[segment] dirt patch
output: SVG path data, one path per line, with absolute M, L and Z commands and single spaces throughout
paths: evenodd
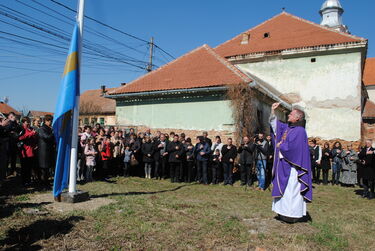
M 89 200 L 84 202 L 76 203 L 71 203 L 55 202 L 51 193 L 44 193 L 42 194 L 38 194 L 34 196 L 33 196 L 28 200 L 32 203 L 34 203 L 43 204 L 42 208 L 56 212 L 64 213 L 65 212 L 69 212 L 77 210 L 92 211 L 97 209 L 100 207 L 111 204 L 116 202 L 115 200 L 107 198 L 92 198 Z
M 254 235 L 261 234 L 272 234 L 287 235 L 306 234 L 310 234 L 318 231 L 314 227 L 307 223 L 301 223 L 291 224 L 283 223 L 277 220 L 272 218 L 268 219 L 260 218 L 253 218 L 249 219 L 243 219 L 243 221 L 249 228 L 249 233 Z

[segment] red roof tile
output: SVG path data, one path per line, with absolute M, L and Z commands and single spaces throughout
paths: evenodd
M 363 81 L 365 85 L 366 86 L 375 85 L 375 58 L 367 58 L 365 63 L 365 67 L 363 77 Z
M 183 89 L 230 85 L 231 84 L 237 84 L 245 82 L 249 83 L 253 81 L 226 60 L 214 52 L 214 50 L 207 45 L 202 46 L 167 64 L 158 69 L 139 78 L 124 86 L 120 87 L 108 94 L 133 93 L 151 91 L 166 90 Z
M 251 35 L 248 44 L 241 44 L 243 35 L 241 34 L 215 48 L 215 51 L 222 56 L 227 57 L 239 55 L 268 52 L 276 52 L 288 49 L 293 49 L 326 45 L 331 45 L 362 42 L 367 40 L 365 39 L 327 28 L 285 12 L 280 14 L 249 30 L 245 32 Z M 265 33 L 268 33 L 268 38 L 264 38 Z
M 80 97 L 80 106 L 81 114 L 115 114 L 116 105 L 116 101 L 112 99 L 104 98 L 102 95 L 102 90 L 100 89 L 97 89 L 93 90 L 88 90 L 82 93 Z M 114 90 L 117 88 L 107 88 L 106 90 L 109 92 Z M 84 103 L 88 104 L 89 105 L 85 107 Z M 93 110 L 94 108 L 95 112 L 91 110 Z
M 375 118 L 375 103 L 374 103 L 371 101 L 367 100 L 364 110 L 362 117 L 365 118 Z
M 20 115 L 20 113 L 16 110 L 7 104 L 2 102 L 0 102 L 0 113 L 5 114 L 3 115 L 7 115 L 11 112 L 13 112 L 17 115 Z

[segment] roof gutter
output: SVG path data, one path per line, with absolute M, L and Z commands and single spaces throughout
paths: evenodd
M 223 91 L 227 90 L 227 86 L 214 86 L 216 87 L 196 88 L 181 89 L 167 90 L 154 91 L 142 92 L 129 93 L 115 94 L 109 94 L 103 95 L 103 97 L 108 98 L 115 99 L 119 98 L 134 97 L 138 96 L 139 97 L 149 96 L 162 95 L 166 95 L 184 93 L 198 93 L 202 92 L 219 91 Z
M 147 97 L 159 95 L 181 94 L 184 93 L 198 93 L 214 91 L 225 91 L 228 89 L 227 86 L 214 86 L 216 87 L 196 88 L 168 90 L 153 91 L 145 92 L 126 93 L 120 94 L 106 94 L 102 97 L 113 99 L 123 98 L 140 97 Z M 249 85 L 250 87 L 255 89 L 272 99 L 281 104 L 284 108 L 288 110 L 292 110 L 292 105 L 288 103 L 283 100 L 276 94 L 267 88 L 260 84 L 252 78 L 253 80 Z

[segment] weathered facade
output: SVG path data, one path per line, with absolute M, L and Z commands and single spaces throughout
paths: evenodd
M 276 95 L 263 89 L 262 85 L 244 74 L 219 55 L 215 53 L 213 49 L 205 44 L 171 63 L 127 85 L 111 91 L 107 97 L 116 99 L 116 112 L 118 125 L 132 125 L 138 128 L 150 128 L 163 131 L 185 131 L 191 137 L 197 136 L 203 131 L 215 132 L 215 135 L 220 135 L 225 137 L 235 137 L 235 124 L 231 100 L 227 94 L 228 86 L 241 84 L 250 85 L 255 93 L 252 103 L 262 116 L 257 117 L 258 122 L 253 130 L 268 130 L 268 119 L 271 104 L 276 101 L 283 101 L 284 108 L 280 110 L 282 117 L 286 115 L 282 113 L 289 105 Z
M 241 35 L 217 47 L 216 50 L 245 73 L 253 75 L 270 85 L 283 94 L 285 98 L 293 104 L 304 108 L 307 114 L 307 130 L 310 137 L 317 137 L 328 140 L 334 138 L 350 141 L 359 141 L 361 137 L 361 126 L 363 101 L 362 96 L 362 71 L 367 48 L 367 40 L 321 26 L 284 12 L 260 25 L 246 32 L 249 40 L 245 44 Z
M 364 73 L 363 78 L 365 96 L 367 97 L 367 101 L 365 98 L 365 105 L 363 111 L 363 132 L 362 130 L 363 135 L 363 139 L 375 139 L 375 58 L 368 58 L 366 60 Z

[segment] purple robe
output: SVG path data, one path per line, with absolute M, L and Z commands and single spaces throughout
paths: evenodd
M 272 173 L 273 175 L 273 186 L 272 195 L 275 199 L 283 196 L 288 183 L 289 178 L 292 166 L 298 171 L 298 180 L 301 185 L 301 194 L 307 203 L 312 201 L 312 189 L 311 166 L 310 155 L 307 135 L 304 127 L 300 126 L 290 126 L 277 120 L 276 133 L 275 131 L 276 137 L 273 138 L 275 146 L 281 141 L 284 134 L 286 134 L 286 138 L 280 146 L 280 148 L 275 147 L 275 153 Z M 280 159 L 279 151 L 284 156 Z

